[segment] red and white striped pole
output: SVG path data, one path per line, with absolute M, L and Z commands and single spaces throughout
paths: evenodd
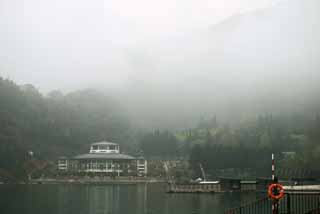
M 272 181 L 275 182 L 275 166 L 274 153 L 272 153 Z
M 272 183 L 276 183 L 277 182 L 275 176 L 275 164 L 274 153 L 272 153 Z M 273 201 L 272 204 L 272 214 L 278 214 L 278 203 L 277 201 Z

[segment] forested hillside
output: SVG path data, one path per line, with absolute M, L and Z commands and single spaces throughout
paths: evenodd
M 30 85 L 19 86 L 10 80 L 0 79 L 0 169 L 12 171 L 21 171 L 25 160 L 27 160 L 29 151 L 33 151 L 35 159 L 51 160 L 55 160 L 58 156 L 75 154 L 81 152 L 87 152 L 89 143 L 101 140 L 106 140 L 118 142 L 124 144 L 128 143 L 130 132 L 130 126 L 124 110 L 120 107 L 114 99 L 94 90 L 88 90 L 80 91 L 64 95 L 58 91 L 53 91 L 46 97 L 40 94 L 34 86 Z
M 230 176 L 261 176 L 270 174 L 270 153 L 276 153 L 279 170 L 296 170 L 303 169 L 302 175 L 307 175 L 305 171 L 318 171 L 320 159 L 320 119 L 315 111 L 313 117 L 307 116 L 303 113 L 289 113 L 284 116 L 274 116 L 270 114 L 253 115 L 246 120 L 230 125 L 214 117 L 200 120 L 197 126 L 189 129 L 171 130 L 155 130 L 136 128 L 134 120 L 128 116 L 124 107 L 120 105 L 114 96 L 108 96 L 95 90 L 83 90 L 64 95 L 58 91 L 54 91 L 43 97 L 33 85 L 26 85 L 20 86 L 9 80 L 0 79 L 0 174 L 15 177 L 25 177 L 27 168 L 32 168 L 29 151 L 33 152 L 33 159 L 45 161 L 54 161 L 58 157 L 64 155 L 68 156 L 88 151 L 88 144 L 96 141 L 107 140 L 119 143 L 122 149 L 132 154 L 141 154 L 150 159 L 165 160 L 181 160 L 188 161 L 190 167 L 188 171 L 194 176 L 200 176 L 199 164 L 203 165 L 209 175 L 216 176 L 224 172 L 229 172 Z M 282 176 L 293 176 L 288 174 Z
M 214 129 L 210 128 L 193 130 L 186 134 L 186 144 L 190 154 L 190 162 L 194 170 L 199 171 L 199 162 L 212 174 L 216 174 L 227 169 L 232 169 L 230 175 L 252 176 L 256 177 L 263 176 L 270 176 L 271 153 L 275 153 L 277 160 L 277 174 L 284 178 L 312 176 L 319 171 L 320 154 L 319 150 L 320 146 L 320 118 L 316 116 L 312 119 L 295 113 L 290 116 L 284 117 L 274 117 L 271 115 L 259 116 L 255 119 L 248 120 L 234 127 L 222 126 Z
M 281 117 L 282 116 L 263 115 L 257 116 L 242 122 L 234 126 L 230 126 L 217 121 L 216 117 L 205 119 L 200 121 L 198 126 L 190 129 L 173 132 L 164 132 L 156 131 L 146 135 L 142 138 L 140 146 L 142 151 L 146 151 L 146 155 L 169 158 L 173 156 L 188 160 L 193 177 L 201 177 L 200 164 L 205 168 L 209 176 L 213 177 L 220 176 L 243 177 L 270 177 L 271 157 L 272 152 L 276 155 L 277 163 L 277 174 L 283 178 L 302 177 L 314 176 L 319 173 L 320 153 L 320 118 L 316 115 L 310 118 L 302 114 L 293 113 L 289 116 Z

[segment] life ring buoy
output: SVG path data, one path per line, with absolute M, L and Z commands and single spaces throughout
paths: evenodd
M 268 195 L 274 200 L 281 200 L 279 199 L 283 198 L 284 194 L 284 190 L 283 186 L 277 183 L 273 183 L 275 184 L 271 184 L 268 188 Z M 275 187 L 278 192 L 279 193 L 275 195 L 274 192 L 274 191 Z

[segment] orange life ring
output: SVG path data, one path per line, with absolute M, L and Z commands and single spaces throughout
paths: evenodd
M 273 183 L 275 184 L 271 184 L 268 188 L 268 195 L 274 200 L 280 200 L 284 195 L 284 190 L 283 186 L 277 183 Z M 274 188 L 276 188 L 278 190 L 279 194 L 275 195 L 273 192 Z

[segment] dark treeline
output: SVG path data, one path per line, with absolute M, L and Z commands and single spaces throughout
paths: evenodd
M 308 118 L 294 113 L 290 116 L 282 117 L 269 115 L 259 116 L 233 127 L 226 126 L 218 123 L 215 117 L 207 120 L 201 120 L 196 128 L 172 133 L 165 132 L 167 136 L 171 136 L 170 140 L 166 140 L 158 134 L 149 134 L 145 142 L 141 144 L 141 149 L 145 151 L 149 154 L 161 156 L 163 150 L 166 150 L 167 154 L 173 155 L 187 159 L 195 176 L 201 176 L 200 168 L 200 164 L 205 168 L 207 173 L 212 176 L 226 175 L 235 176 L 254 176 L 259 177 L 270 176 L 271 158 L 273 152 L 277 158 L 277 171 L 300 171 L 319 171 L 318 165 L 320 161 L 320 118 L 316 116 L 313 118 Z M 303 176 L 301 175 L 291 175 L 288 172 L 286 176 Z M 172 138 L 173 135 L 176 139 Z M 226 171 L 226 173 L 220 173 Z
M 199 172 L 198 168 L 200 163 L 213 175 L 217 170 L 230 169 L 242 169 L 242 172 L 251 172 L 250 176 L 270 176 L 271 153 L 275 153 L 277 160 L 277 168 L 278 172 L 285 170 L 294 171 L 301 168 L 305 171 L 319 171 L 320 153 L 319 154 L 320 142 L 320 118 L 316 116 L 313 118 L 308 118 L 294 114 L 286 117 L 275 117 L 271 115 L 260 116 L 255 119 L 249 120 L 235 127 L 207 128 L 202 137 L 198 137 L 201 130 L 195 130 L 193 135 L 191 130 L 186 138 L 190 152 L 190 162 L 195 171 Z M 286 176 L 291 176 L 289 172 Z
M 19 86 L 9 80 L 0 79 L 0 169 L 3 171 L 8 171 L 14 174 L 24 174 L 25 166 L 25 162 L 28 158 L 28 151 L 32 151 L 37 159 L 48 160 L 55 160 L 58 156 L 74 154 L 81 152 L 87 152 L 89 143 L 96 141 L 105 140 L 126 143 L 130 137 L 130 124 L 119 104 L 109 96 L 103 94 L 93 90 L 88 90 L 80 91 L 64 95 L 58 91 L 53 91 L 46 97 L 40 94 L 34 86 L 30 85 Z
M 251 172 L 250 176 L 255 177 L 262 177 L 270 175 L 271 156 L 269 155 L 273 152 L 269 149 L 262 149 L 251 147 L 227 147 L 220 145 L 208 146 L 201 146 L 197 145 L 193 147 L 191 152 L 190 161 L 195 172 L 200 176 L 200 171 L 199 166 L 200 162 L 204 168 L 207 169 L 206 172 L 213 176 L 227 176 L 240 176 L 242 173 L 235 173 L 233 169 L 238 169 L 244 173 L 248 170 Z M 222 174 L 216 173 L 225 169 L 232 169 L 232 174 Z M 276 156 L 279 157 L 280 152 L 276 152 Z
M 140 147 L 144 154 L 149 157 L 160 157 L 165 158 L 176 157 L 178 153 L 178 143 L 177 139 L 174 135 L 174 134 L 167 131 L 162 132 L 158 130 L 155 131 L 151 133 L 148 133 L 142 136 L 139 141 L 140 143 Z
M 94 90 L 83 90 L 64 95 L 58 91 L 54 91 L 43 97 L 33 85 L 26 85 L 20 86 L 11 81 L 0 78 L 0 175 L 18 177 L 25 176 L 28 168 L 32 168 L 28 162 L 30 158 L 29 151 L 33 152 L 36 160 L 53 161 L 59 156 L 76 154 L 88 151 L 88 144 L 97 141 L 105 140 L 119 143 L 123 149 L 130 153 L 141 154 L 149 158 L 162 159 L 181 159 L 188 162 L 189 170 L 193 172 L 194 176 L 199 176 L 199 164 L 203 165 L 209 175 L 214 176 L 225 170 L 230 171 L 232 176 L 236 176 L 247 171 L 254 172 L 256 176 L 263 176 L 270 172 L 270 154 L 276 152 L 279 169 L 295 169 L 299 168 L 317 170 L 320 162 L 320 118 L 315 116 L 311 118 L 302 114 L 288 114 L 287 116 L 263 115 L 229 126 L 217 121 L 216 117 L 202 119 L 195 128 L 182 130 L 158 130 L 148 131 L 135 128 L 134 123 L 127 114 L 125 109 L 114 98 Z

